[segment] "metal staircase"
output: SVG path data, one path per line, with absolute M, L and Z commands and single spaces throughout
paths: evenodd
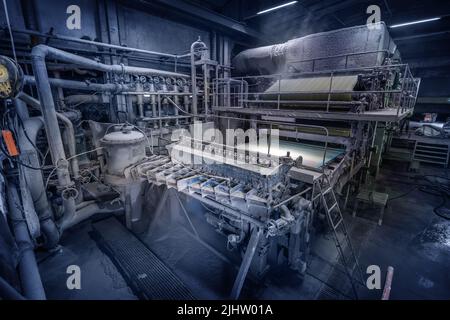
M 323 174 L 322 176 L 314 181 L 312 198 L 313 204 L 318 207 L 319 200 L 325 212 L 329 225 L 333 232 L 336 247 L 338 250 L 339 256 L 345 269 L 345 271 L 349 278 L 355 298 L 358 299 L 356 284 L 358 282 L 363 285 L 364 283 L 364 278 L 357 258 L 350 240 L 344 220 L 335 194 L 327 175 Z M 356 280 L 354 274 L 356 271 Z
M 447 167 L 449 160 L 450 152 L 449 147 L 447 143 L 438 143 L 441 141 L 436 139 L 437 140 L 433 143 L 418 141 L 417 140 L 414 147 L 413 158 L 414 161 L 430 163 L 441 165 Z

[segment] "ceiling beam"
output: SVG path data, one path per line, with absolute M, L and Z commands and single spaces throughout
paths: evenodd
M 199 19 L 211 25 L 252 38 L 260 40 L 265 40 L 265 37 L 259 32 L 235 20 L 219 14 L 215 12 L 181 0 L 154 0 L 150 1 L 146 0 L 141 0 L 141 2 L 151 6 L 157 3 L 157 4 L 176 11 L 183 14 L 187 17 Z

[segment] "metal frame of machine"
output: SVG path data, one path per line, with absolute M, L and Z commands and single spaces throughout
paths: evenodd
M 282 256 L 291 269 L 303 275 L 307 268 L 309 249 L 315 221 L 327 222 L 334 233 L 341 255 L 350 249 L 351 257 L 344 259 L 349 277 L 353 279 L 353 271 L 359 269 L 357 259 L 352 249 L 334 190 L 341 192 L 344 186 L 371 162 L 377 122 L 397 122 L 411 114 L 416 100 L 420 81 L 413 78 L 408 65 L 393 62 L 385 50 L 355 52 L 301 60 L 287 60 L 287 72 L 253 76 L 230 77 L 231 68 L 211 59 L 206 45 L 199 39 L 192 44 L 189 54 L 181 56 L 147 51 L 141 53 L 178 59 L 189 59 L 190 74 L 115 64 L 109 65 L 44 45 L 35 46 L 31 52 L 33 75 L 6 78 L 8 97 L 12 98 L 23 122 L 18 144 L 27 145 L 20 157 L 21 187 L 30 191 L 30 197 L 22 202 L 30 204 L 30 215 L 37 218 L 35 237 L 30 242 L 36 247 L 39 236 L 43 233 L 48 248 L 56 247 L 63 231 L 99 212 L 115 212 L 119 208 L 104 205 L 103 199 L 120 199 L 129 229 L 138 230 L 146 213 L 142 205 L 142 189 L 147 184 L 164 185 L 203 203 L 206 207 L 206 221 L 226 237 L 226 245 L 244 254 L 230 297 L 238 298 L 248 273 L 260 279 L 274 262 Z M 292 160 L 289 154 L 274 157 L 269 151 L 254 154 L 246 149 L 241 155 L 238 146 L 178 137 L 177 141 L 172 141 L 174 129 L 187 128 L 202 119 L 206 123 L 212 121 L 221 132 L 238 127 L 267 130 L 271 136 L 276 129 L 282 139 L 308 142 L 324 151 L 321 166 L 311 167 L 302 162 L 302 156 Z M 105 75 L 106 83 L 49 78 L 50 58 L 57 68 L 94 70 Z M 84 104 L 110 104 L 110 118 L 107 124 L 89 120 L 89 127 L 80 132 L 81 115 L 71 109 Z M 383 56 L 382 64 L 360 67 L 349 66 L 347 61 L 365 54 Z M 39 148 L 35 147 L 42 127 L 46 131 L 51 162 L 39 159 Z M 326 70 L 315 70 L 318 60 L 338 58 L 345 60 L 345 67 Z M 200 163 L 185 162 L 174 156 L 173 150 L 203 159 Z M 338 145 L 343 153 L 329 161 L 325 161 L 328 150 Z M 37 87 L 39 101 L 22 90 L 23 85 Z M 92 91 L 96 94 L 64 96 L 63 89 L 77 91 Z M 312 71 L 296 72 L 296 66 L 312 62 Z M 115 50 L 124 48 L 83 40 L 84 43 L 106 46 Z M 27 105 L 43 115 L 30 117 Z M 278 57 L 288 50 L 277 46 L 274 54 Z M 215 163 L 217 155 L 230 161 Z M 84 132 L 89 132 L 91 137 L 88 144 Z M 342 234 L 347 242 L 344 247 L 340 238 Z M 41 195 L 48 190 L 51 197 Z M 325 126 L 317 121 L 326 121 Z

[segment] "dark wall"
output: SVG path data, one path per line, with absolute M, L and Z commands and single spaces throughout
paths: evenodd
M 148 8 L 130 7 L 126 3 L 112 0 L 17 0 L 7 0 L 12 28 L 23 29 L 35 20 L 35 29 L 42 32 L 49 32 L 52 28 L 54 33 L 78 38 L 85 37 L 102 41 L 125 45 L 150 50 L 171 53 L 184 53 L 188 51 L 191 44 L 200 36 L 205 43 L 210 44 L 210 30 L 201 29 L 152 14 Z M 66 21 L 69 16 L 66 12 L 68 5 L 78 5 L 81 10 L 81 30 L 69 30 L 66 26 Z M 5 26 L 7 22 L 1 5 L 0 16 L 0 25 Z

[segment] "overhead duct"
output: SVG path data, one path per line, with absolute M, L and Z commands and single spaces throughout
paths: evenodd
M 391 38 L 384 23 L 380 22 L 371 29 L 364 25 L 309 35 L 304 37 L 298 38 L 279 44 L 246 50 L 240 53 L 233 59 L 232 64 L 234 68 L 235 75 L 258 75 L 291 72 L 306 72 L 374 66 L 381 65 L 386 57 L 394 55 L 398 57 L 397 47 Z

